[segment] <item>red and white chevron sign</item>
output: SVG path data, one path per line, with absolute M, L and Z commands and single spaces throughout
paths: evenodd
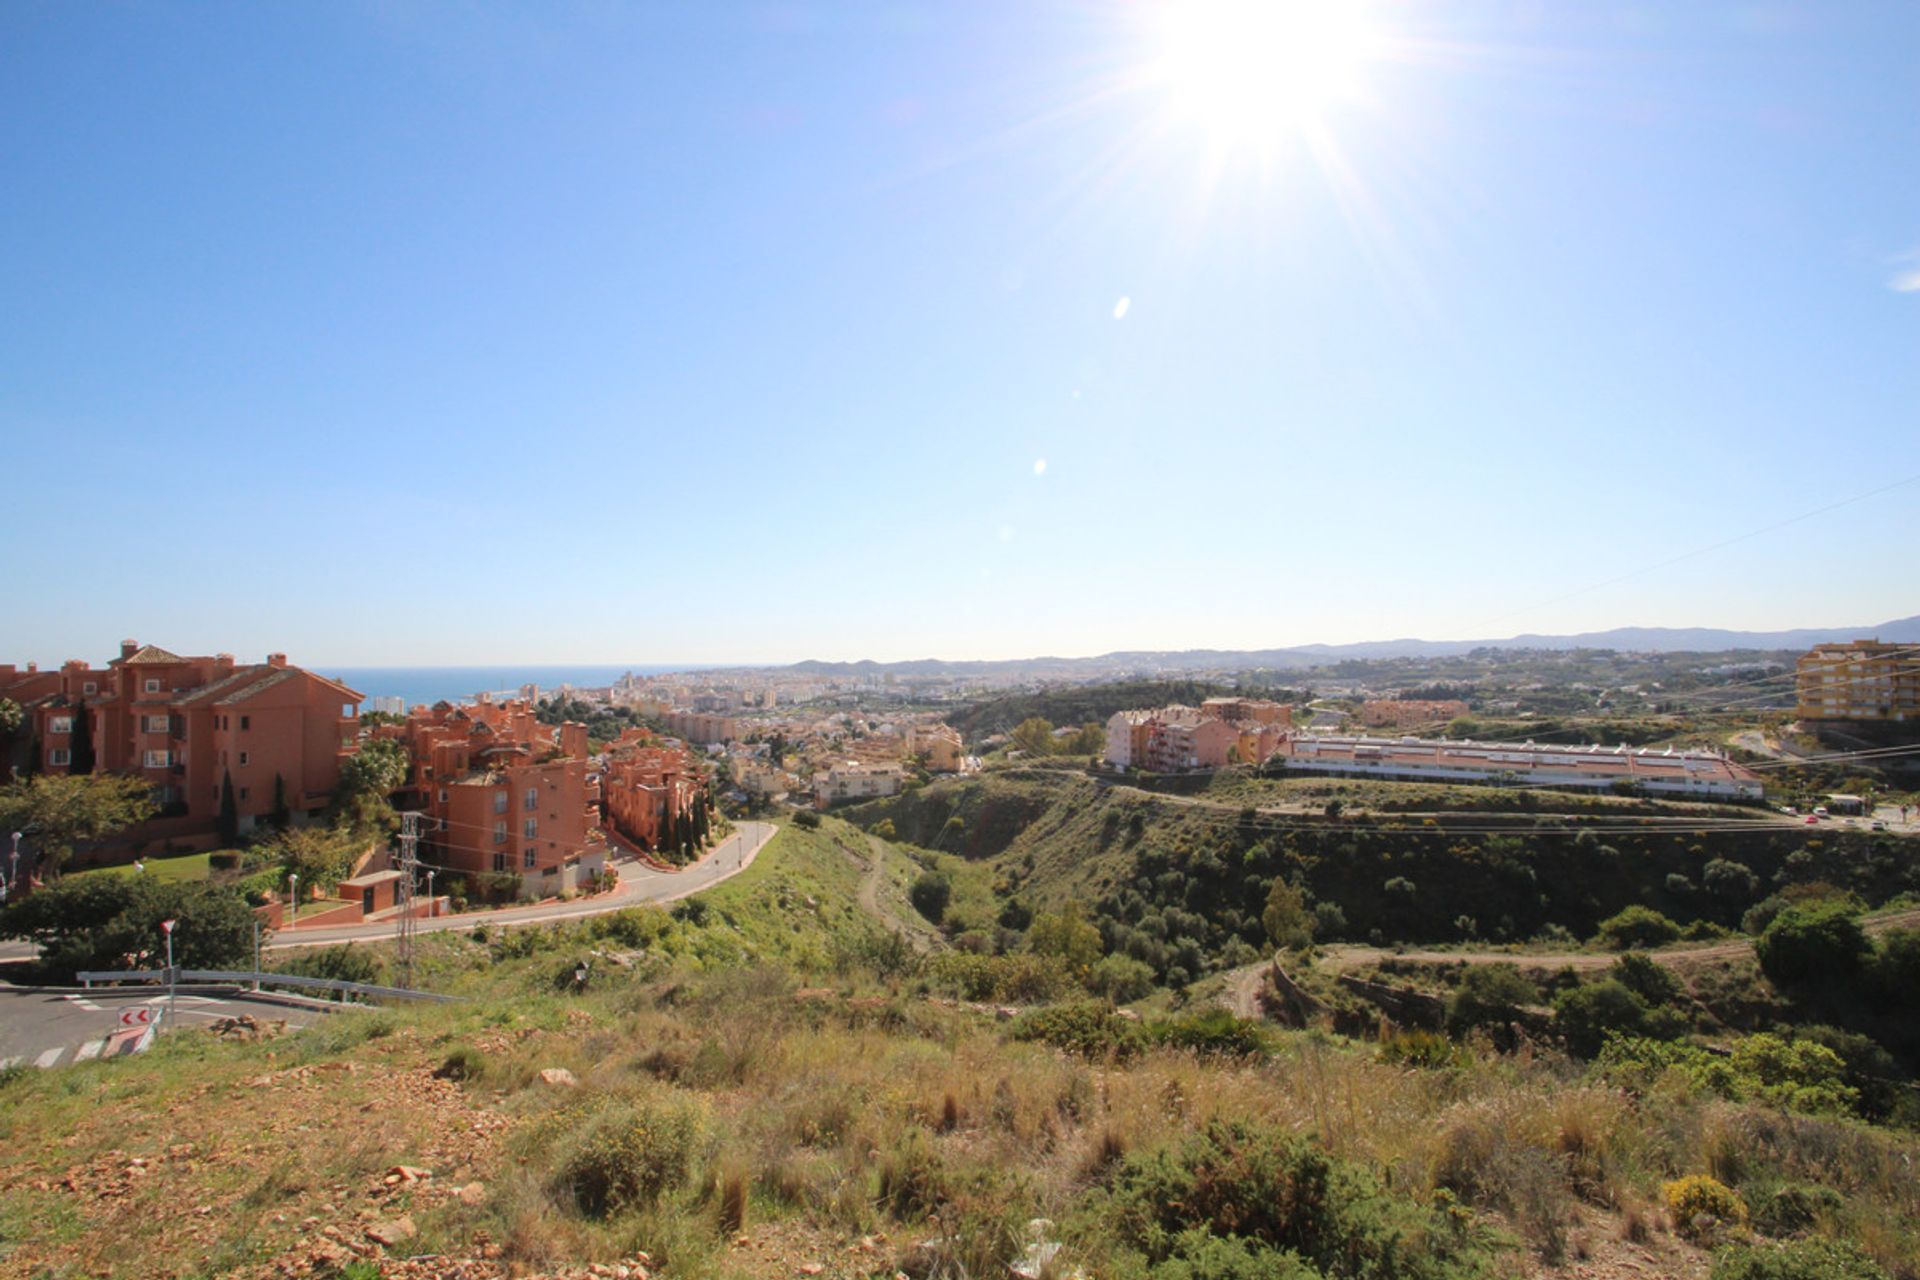
M 151 1024 L 154 1012 L 152 1008 L 144 1006 L 123 1010 L 120 1015 L 119 1020 L 122 1026 L 138 1026 Z

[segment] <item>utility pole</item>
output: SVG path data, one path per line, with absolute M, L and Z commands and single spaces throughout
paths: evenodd
M 253 967 L 254 973 L 252 986 L 256 994 L 260 989 L 261 957 L 261 932 L 259 920 L 257 916 L 252 922 L 253 940 Z
M 399 984 L 403 989 L 412 989 L 412 975 L 415 897 L 415 878 L 418 868 L 416 853 L 419 813 L 411 811 L 401 814 L 402 828 L 399 838 L 399 910 L 396 920 L 396 952 L 400 977 Z

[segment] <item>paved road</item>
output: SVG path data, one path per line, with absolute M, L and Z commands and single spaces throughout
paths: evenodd
M 762 822 L 737 822 L 734 833 L 698 861 L 676 871 L 661 871 L 630 857 L 615 858 L 611 864 L 619 872 L 619 885 L 613 892 L 585 899 L 418 920 L 416 932 L 467 929 L 480 925 L 503 927 L 544 924 L 602 914 L 641 904 L 671 901 L 711 887 L 751 866 L 758 853 L 779 829 L 775 824 Z M 266 945 L 267 951 L 390 938 L 395 930 L 391 921 L 376 924 L 288 930 L 275 934 Z M 0 942 L 0 963 L 31 959 L 37 950 L 29 943 Z
M 676 871 L 661 871 L 631 858 L 616 858 L 612 863 L 619 873 L 619 886 L 612 893 L 579 900 L 418 920 L 415 932 L 468 929 L 481 925 L 500 927 L 545 924 L 608 913 L 636 905 L 676 900 L 719 883 L 752 865 L 757 854 L 779 829 L 773 823 L 739 822 L 731 835 L 700 860 Z M 274 950 L 390 938 L 395 930 L 391 921 L 374 924 L 280 931 L 268 942 L 266 950 Z
M 112 1054 L 134 1033 L 120 1022 L 123 1011 L 145 1009 L 152 1018 L 162 1018 L 167 1001 L 164 989 L 149 987 L 64 991 L 0 986 L 0 1068 L 16 1065 L 50 1068 Z M 217 995 L 180 992 L 175 1003 L 173 1030 L 201 1028 L 218 1018 L 249 1014 L 260 1020 L 284 1020 L 291 1026 L 306 1026 L 326 1013 L 323 1009 L 245 995 Z

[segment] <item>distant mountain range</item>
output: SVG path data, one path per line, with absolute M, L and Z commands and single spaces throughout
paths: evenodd
M 1920 614 L 1875 625 L 1761 632 L 1703 628 L 1661 628 L 1627 627 L 1568 635 L 1525 634 L 1501 639 L 1446 641 L 1403 639 L 1336 645 L 1318 644 L 1259 650 L 1122 651 L 1088 658 L 1041 657 L 1001 661 L 953 661 L 925 659 L 886 663 L 802 661 L 785 669 L 793 672 L 835 676 L 877 674 L 992 677 L 1012 675 L 1030 679 L 1087 677 L 1105 673 L 1179 673 L 1201 671 L 1308 668 L 1351 659 L 1359 660 L 1455 656 L 1479 649 L 1549 650 L 1604 649 L 1632 652 L 1800 651 L 1822 642 L 1873 638 L 1892 643 L 1920 643 Z

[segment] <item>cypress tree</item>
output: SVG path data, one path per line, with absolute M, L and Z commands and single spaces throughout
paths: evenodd
M 74 712 L 74 726 L 70 741 L 70 772 L 75 775 L 87 775 L 93 772 L 96 762 L 96 755 L 91 732 L 91 718 L 83 698 L 77 705 Z
M 290 810 L 286 800 L 284 777 L 277 772 L 275 776 L 273 806 L 271 814 L 271 821 L 276 828 L 283 830 L 290 825 Z
M 230 845 L 238 841 L 238 822 L 237 805 L 230 771 L 223 771 L 218 823 L 218 829 L 223 842 Z

